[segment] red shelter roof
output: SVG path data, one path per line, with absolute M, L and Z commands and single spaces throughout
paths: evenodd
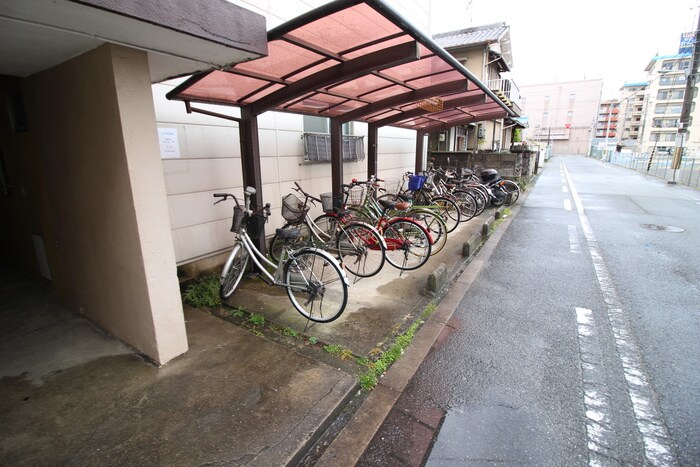
M 167 95 L 168 99 L 246 107 L 255 115 L 271 110 L 335 118 L 344 122 L 354 120 L 413 129 L 425 132 L 448 125 L 454 126 L 474 121 L 502 118 L 514 114 L 498 97 L 434 41 L 411 26 L 397 13 L 380 0 L 337 0 L 290 21 L 268 32 L 268 56 L 220 70 L 215 70 L 194 75 Z

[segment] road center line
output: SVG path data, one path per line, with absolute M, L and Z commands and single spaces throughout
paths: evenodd
M 654 466 L 662 466 L 677 465 L 666 425 L 654 395 L 649 378 L 646 373 L 641 353 L 632 333 L 626 314 L 623 309 L 599 247 L 578 194 L 565 164 L 564 169 L 592 260 L 595 272 L 604 300 L 608 317 L 623 370 L 638 429 L 643 439 L 645 456 L 648 463 Z
M 568 199 L 564 199 L 564 209 L 567 211 L 571 211 L 572 209 L 571 201 Z
M 579 241 L 578 236 L 578 231 L 575 225 L 568 225 L 568 229 L 570 248 L 570 253 L 581 253 Z

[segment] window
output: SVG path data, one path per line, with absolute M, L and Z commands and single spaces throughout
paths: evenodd
M 673 70 L 673 65 L 675 64 L 671 61 L 665 61 L 662 63 L 661 70 Z
M 575 100 L 576 96 L 576 93 L 575 92 L 571 92 L 569 96 L 569 100 Z
M 667 119 L 669 118 L 654 118 L 652 124 L 653 128 L 677 128 L 678 126 L 679 120 L 675 118 Z
M 312 133 L 305 133 L 302 135 L 304 142 L 304 159 L 306 162 L 319 163 L 331 161 L 331 139 L 330 134 Z M 343 161 L 361 161 L 365 159 L 364 146 L 364 136 L 359 136 L 343 135 L 343 150 Z
M 655 108 L 655 114 L 679 114 L 681 111 L 682 104 L 657 104 Z
M 657 95 L 657 100 L 678 100 L 683 99 L 684 95 L 684 90 L 660 90 Z
M 683 60 L 685 61 L 680 61 L 678 64 L 678 69 L 681 70 L 686 70 L 690 68 L 690 64 L 691 64 L 689 60 Z

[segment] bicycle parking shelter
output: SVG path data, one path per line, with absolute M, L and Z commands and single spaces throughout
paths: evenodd
M 268 56 L 222 69 L 204 72 L 194 75 L 167 94 L 167 99 L 184 101 L 188 113 L 195 112 L 236 121 L 239 125 L 241 150 L 243 183 L 258 190 L 252 202 L 255 209 L 263 206 L 257 117 L 268 110 L 330 118 L 332 190 L 335 199 L 339 201 L 343 183 L 342 125 L 353 120 L 368 123 L 367 177 L 377 173 L 378 128 L 389 125 L 417 131 L 415 172 L 424 170 L 422 159 L 424 136 L 429 133 L 475 122 L 516 116 L 513 111 L 459 62 L 430 38 L 413 27 L 393 9 L 380 0 L 336 0 L 268 31 Z M 230 116 L 194 107 L 193 102 L 240 107 L 240 118 Z

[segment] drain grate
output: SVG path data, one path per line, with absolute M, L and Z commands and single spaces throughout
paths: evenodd
M 676 227 L 670 226 L 661 225 L 653 224 L 642 224 L 641 227 L 651 230 L 661 231 L 675 233 L 680 233 L 685 231 L 684 229 Z

